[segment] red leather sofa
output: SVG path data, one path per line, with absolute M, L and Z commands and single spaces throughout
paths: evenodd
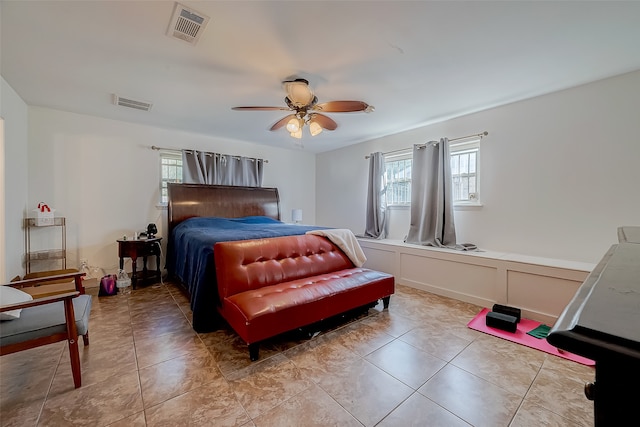
M 325 237 L 313 235 L 300 235 L 241 241 L 221 242 L 214 245 L 214 253 L 219 295 L 221 302 L 218 309 L 221 315 L 248 345 L 251 361 L 259 358 L 259 341 L 287 331 L 293 330 L 383 299 L 384 308 L 388 308 L 390 295 L 394 293 L 395 281 L 392 275 L 355 266 L 344 252 Z

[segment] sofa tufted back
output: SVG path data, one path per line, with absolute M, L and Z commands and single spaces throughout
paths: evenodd
M 214 247 L 214 254 L 219 295 L 222 300 L 238 293 L 284 282 L 355 267 L 349 258 L 336 246 L 326 238 L 314 235 L 298 235 L 263 239 L 225 242 L 216 243 Z

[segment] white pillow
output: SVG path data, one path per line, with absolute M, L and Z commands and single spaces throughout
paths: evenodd
M 0 305 L 6 305 L 24 302 L 33 300 L 33 297 L 29 294 L 20 290 L 7 285 L 2 285 L 0 288 Z M 14 320 L 19 318 L 21 313 L 22 309 L 17 309 L 0 313 L 0 320 Z

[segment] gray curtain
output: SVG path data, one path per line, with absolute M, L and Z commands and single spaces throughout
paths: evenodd
M 428 246 L 447 247 L 456 247 L 456 238 L 453 211 L 452 186 L 449 146 L 447 138 L 443 138 L 438 142 L 431 142 L 424 145 L 414 145 L 413 152 L 411 202 L 411 225 L 405 242 Z
M 228 155 L 216 155 L 216 184 L 225 185 L 261 187 L 263 175 L 263 160 L 245 157 L 241 157 Z
M 183 170 L 183 182 L 188 183 L 260 187 L 262 186 L 264 160 L 260 159 L 227 155 L 215 153 L 201 152 L 194 150 L 182 150 Z
M 369 169 L 369 175 L 367 199 L 365 237 L 369 237 L 379 239 L 385 238 L 387 234 L 386 225 L 386 196 L 385 198 L 386 187 L 384 182 L 385 164 L 384 154 L 380 152 L 370 154 Z
M 215 155 L 212 153 L 202 152 L 194 150 L 182 150 L 182 159 L 183 183 L 214 184 L 215 178 Z

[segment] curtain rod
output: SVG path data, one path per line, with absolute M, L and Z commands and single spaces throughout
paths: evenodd
M 484 131 L 484 132 L 476 134 L 473 134 L 465 136 L 454 138 L 448 140 L 449 142 L 475 137 L 482 139 L 483 137 L 488 135 L 488 131 Z M 385 155 L 407 150 L 410 148 L 404 148 L 402 149 L 393 150 L 391 151 L 382 153 Z M 369 159 L 370 157 L 371 156 L 367 155 L 366 154 L 365 159 Z
M 153 145 L 150 147 L 152 150 L 156 150 L 179 151 L 184 151 L 188 153 L 193 153 L 194 150 L 183 149 L 173 148 L 164 148 Z M 269 163 L 270 162 L 266 159 L 259 159 L 261 160 L 265 163 Z M 242 156 L 236 156 L 232 155 L 231 157 L 240 159 L 239 158 Z M 219 153 L 207 153 L 208 155 L 215 154 L 221 154 Z M 250 158 L 255 160 L 257 158 Z

